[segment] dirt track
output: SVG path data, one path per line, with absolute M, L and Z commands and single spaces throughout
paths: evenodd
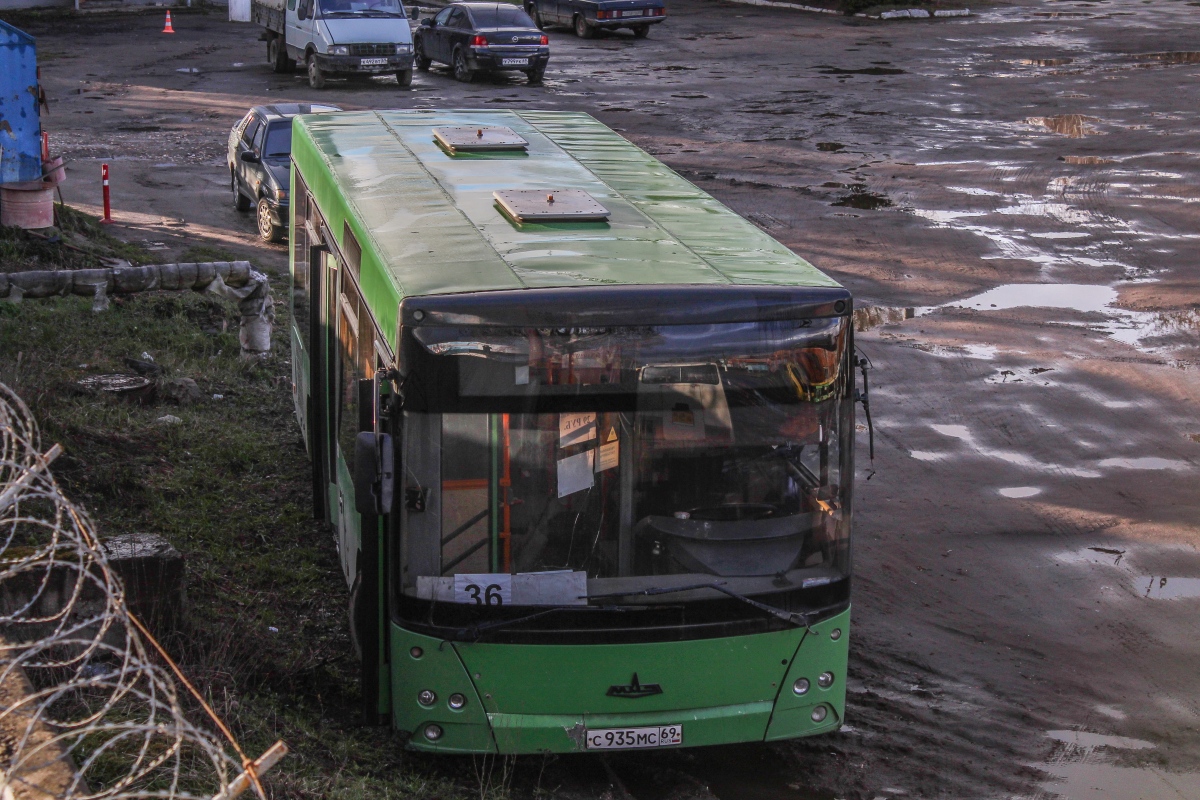
M 871 358 L 877 458 L 870 463 L 861 433 L 856 518 L 856 595 L 847 728 L 833 736 L 793 743 L 556 762 L 541 784 L 568 795 L 650 798 L 972 797 L 1168 798 L 1200 796 L 1200 697 L 1196 690 L 1200 596 L 1200 343 L 1197 109 L 1200 97 L 1197 8 L 1181 1 L 1034 2 L 982 11 L 964 20 L 873 22 L 700 0 L 673 0 L 671 18 L 643 42 L 624 35 L 583 42 L 553 31 L 553 57 L 544 89 L 509 78 L 463 86 L 436 69 L 405 92 L 390 81 L 310 91 L 298 76 L 272 75 L 254 28 L 203 15 L 176 15 L 174 37 L 162 35 L 156 15 L 33 23 L 52 112 L 43 122 L 70 163 L 66 199 L 86 207 L 99 203 L 99 159 L 111 162 L 116 212 L 128 237 L 161 247 L 165 258 L 195 244 L 215 245 L 285 268 L 286 251 L 255 242 L 251 219 L 232 210 L 223 153 L 228 128 L 252 103 L 325 99 L 349 108 L 437 106 L 582 109 L 614 126 L 849 286 L 864 308 L 859 344 Z M 997 286 L 1063 284 L 1066 289 L 1012 289 L 975 297 Z M 1142 740 L 1094 740 L 1070 730 Z

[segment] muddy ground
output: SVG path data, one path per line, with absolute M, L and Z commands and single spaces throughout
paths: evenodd
M 224 22 L 219 14 L 178 14 L 170 37 L 156 15 L 21 20 L 38 38 L 52 147 L 70 159 L 67 201 L 93 210 L 99 203 L 99 162 L 110 162 L 119 233 L 169 257 L 201 243 L 284 269 L 286 250 L 255 241 L 251 217 L 233 211 L 223 157 L 228 127 L 253 103 L 330 100 L 347 108 L 450 107 L 575 109 L 591 111 L 853 289 L 861 309 L 859 344 L 871 360 L 876 454 L 871 462 L 862 425 L 856 504 L 856 588 L 847 725 L 838 735 L 789 743 L 558 761 L 539 777 L 540 787 L 562 796 L 655 798 L 950 797 L 1182 798 L 1200 796 L 1200 625 L 1200 414 L 1200 229 L 1199 224 L 1200 3 L 1177 0 L 1025 3 L 981 8 L 968 19 L 880 22 L 702 0 L 672 0 L 670 19 L 641 42 L 623 34 L 585 41 L 551 31 L 553 58 L 543 88 L 505 77 L 461 85 L 437 67 L 403 91 L 391 79 L 311 91 L 299 76 L 272 75 L 254 27 Z

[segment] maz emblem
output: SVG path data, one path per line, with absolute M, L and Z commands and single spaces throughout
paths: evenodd
M 640 684 L 637 673 L 634 673 L 630 684 L 626 685 L 614 685 L 609 687 L 606 695 L 614 697 L 638 698 L 661 694 L 664 692 L 659 684 Z

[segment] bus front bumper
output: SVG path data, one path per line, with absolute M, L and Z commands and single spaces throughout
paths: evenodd
M 801 629 L 709 640 L 613 645 L 559 646 L 444 642 L 392 627 L 392 711 L 394 726 L 410 733 L 409 749 L 446 753 L 566 753 L 591 751 L 604 742 L 588 732 L 642 729 L 682 726 L 680 741 L 667 745 L 686 747 L 786 739 L 830 732 L 840 727 L 844 718 L 849 609 L 813 625 L 810 633 Z M 827 672 L 833 680 L 827 685 L 818 678 Z

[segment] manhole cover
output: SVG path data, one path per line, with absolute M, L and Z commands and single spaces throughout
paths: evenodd
M 525 151 L 529 143 L 511 128 L 504 126 L 455 126 L 433 128 L 433 135 L 438 142 L 453 153 L 462 152 L 512 151 Z
M 548 189 L 544 190 L 504 190 L 494 192 L 493 196 L 505 212 L 518 222 L 537 221 L 547 222 L 556 221 L 603 221 L 608 219 L 609 211 L 584 190 L 562 190 Z
M 76 385 L 83 391 L 89 393 L 102 393 L 129 399 L 134 399 L 145 402 L 154 391 L 154 382 L 142 376 L 127 374 L 103 374 L 86 377 L 78 381 Z

